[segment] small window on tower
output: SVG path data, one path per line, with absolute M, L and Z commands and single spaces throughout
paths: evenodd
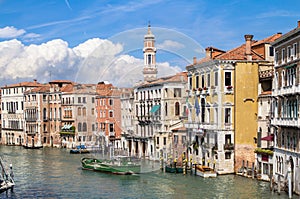
M 148 58 L 148 65 L 151 65 L 151 55 L 149 53 Z

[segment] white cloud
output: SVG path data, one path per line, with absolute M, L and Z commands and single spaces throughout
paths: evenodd
M 176 41 L 170 40 L 164 40 L 163 43 L 159 44 L 157 44 L 157 48 L 166 49 L 172 50 L 173 51 L 179 49 L 181 49 L 185 47 L 185 45 Z
M 19 30 L 12 26 L 7 26 L 3 28 L 0 28 L 0 38 L 4 38 L 6 39 L 11 38 L 15 38 L 22 35 L 26 33 L 27 32 L 23 29 L 19 29 Z
M 33 44 L 26 46 L 21 42 L 15 39 L 7 41 L 0 42 L 0 52 L 2 56 L 0 58 L 0 85 L 11 83 L 16 83 L 21 81 L 36 79 L 40 82 L 47 82 L 56 79 L 63 79 L 85 83 L 96 83 L 100 81 L 108 81 L 117 86 L 131 86 L 138 81 L 143 79 L 142 71 L 144 62 L 140 59 L 127 55 L 121 54 L 123 49 L 122 45 L 118 43 L 112 43 L 112 41 L 95 38 L 86 41 L 73 48 L 69 48 L 68 43 L 60 39 L 55 39 L 39 45 Z M 180 71 L 180 67 L 173 67 L 166 63 L 158 63 L 159 76 L 164 76 L 174 74 Z

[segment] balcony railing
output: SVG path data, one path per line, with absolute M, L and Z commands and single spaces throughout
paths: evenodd
M 224 144 L 224 150 L 234 150 L 234 144 L 232 143 L 228 143 Z

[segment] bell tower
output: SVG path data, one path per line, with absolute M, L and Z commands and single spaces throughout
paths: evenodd
M 143 69 L 144 81 L 148 81 L 155 80 L 157 77 L 156 55 L 155 40 L 155 36 L 152 34 L 151 29 L 150 23 L 149 22 L 147 34 L 144 37 L 144 46 L 143 50 L 144 56 L 144 67 Z

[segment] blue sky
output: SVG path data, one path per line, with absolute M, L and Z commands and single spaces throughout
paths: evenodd
M 162 1 L 158 0 L 144 1 L 66 0 L 0 0 L 0 55 L 0 69 L 4 72 L 0 76 L 0 85 L 13 82 L 36 78 L 41 81 L 47 81 L 53 79 L 69 79 L 87 82 L 85 77 L 78 78 L 78 73 L 90 65 L 99 64 L 94 70 L 103 71 L 97 73 L 96 77 L 87 79 L 95 81 L 106 79 L 113 82 L 124 74 L 121 69 L 121 65 L 129 67 L 132 74 L 132 69 L 136 67 L 138 76 L 143 64 L 142 59 L 143 36 L 146 32 L 150 20 L 152 31 L 156 37 L 156 44 L 158 48 L 157 59 L 162 72 L 160 75 L 167 75 L 166 71 L 172 68 L 174 72 L 182 70 L 189 64 L 194 56 L 203 57 L 203 47 L 213 46 L 224 50 L 228 50 L 242 44 L 244 40 L 243 34 L 253 34 L 256 40 L 262 39 L 278 32 L 286 33 L 297 26 L 297 22 L 300 18 L 300 1 L 292 0 L 287 2 L 276 0 L 269 1 L 257 0 L 244 0 L 234 1 L 216 0 Z M 89 53 L 95 53 L 104 62 L 87 62 L 92 60 Z M 115 74 L 115 78 L 110 77 L 111 71 L 121 70 L 120 74 Z M 104 64 L 109 69 L 106 75 L 101 68 Z M 136 81 L 139 77 L 132 77 L 132 82 Z

